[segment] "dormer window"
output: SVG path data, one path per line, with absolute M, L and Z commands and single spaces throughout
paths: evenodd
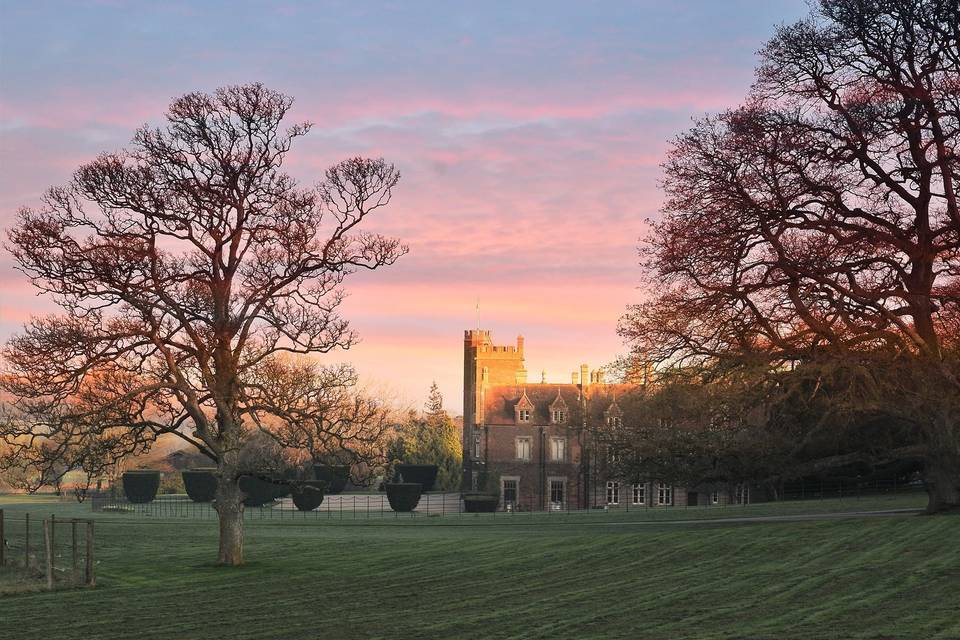
M 515 406 L 515 419 L 516 423 L 530 423 L 533 413 L 534 405 L 528 397 L 525 390 L 524 390 L 519 400 Z
M 561 424 L 566 421 L 567 413 L 567 406 L 558 388 L 556 397 L 549 407 L 551 422 L 551 424 Z
M 606 424 L 609 427 L 614 428 L 618 428 L 622 426 L 622 419 L 623 413 L 622 411 L 615 401 L 614 401 L 604 413 Z

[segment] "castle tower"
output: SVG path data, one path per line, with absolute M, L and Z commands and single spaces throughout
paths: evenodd
M 478 462 L 474 445 L 477 426 L 483 424 L 483 413 L 484 390 L 488 386 L 520 384 L 525 383 L 527 373 L 524 367 L 524 338 L 518 335 L 516 346 L 498 346 L 493 344 L 489 330 L 476 329 L 464 331 L 464 399 L 463 430 L 462 437 L 465 487 L 469 487 L 471 471 L 476 467 L 471 462 Z

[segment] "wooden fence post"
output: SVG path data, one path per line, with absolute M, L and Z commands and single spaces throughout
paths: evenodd
M 46 565 L 45 569 L 47 589 L 53 591 L 53 547 L 51 538 L 52 528 L 52 523 L 48 520 L 42 520 L 43 528 Z
M 86 577 L 85 581 L 87 586 L 94 587 L 96 583 L 95 576 L 94 553 L 94 520 L 87 520 L 86 536 Z
M 79 555 L 77 531 L 77 522 L 74 518 L 71 523 L 72 549 L 72 562 L 73 578 L 75 582 L 79 576 Z

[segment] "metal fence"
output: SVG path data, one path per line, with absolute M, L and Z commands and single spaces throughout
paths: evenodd
M 460 493 L 429 492 L 423 494 L 413 512 L 393 512 L 385 493 L 346 493 L 325 496 L 323 503 L 313 511 L 299 511 L 288 496 L 262 506 L 244 507 L 244 516 L 246 520 L 343 519 L 458 517 L 470 515 Z M 621 487 L 617 503 L 606 503 L 604 490 L 597 490 L 590 509 L 581 509 L 573 502 L 544 504 L 535 500 L 522 500 L 510 503 L 501 502 L 492 516 L 497 517 L 526 514 L 594 513 L 599 510 L 671 512 L 696 509 L 704 510 L 747 506 L 729 496 L 719 503 L 712 503 L 706 490 L 688 493 L 698 493 L 698 504 L 689 504 L 687 495 L 674 494 L 670 504 L 658 504 L 656 495 L 645 494 L 643 503 L 634 502 L 629 484 Z M 822 481 L 782 485 L 769 494 L 753 489 L 746 500 L 749 506 L 821 499 L 835 499 L 855 501 L 862 497 L 915 493 L 922 490 L 921 485 L 885 480 L 865 482 Z M 217 514 L 212 504 L 194 502 L 184 495 L 160 495 L 150 503 L 131 503 L 124 497 L 104 493 L 89 495 L 88 500 L 94 512 L 102 513 L 133 514 L 155 518 L 216 519 Z

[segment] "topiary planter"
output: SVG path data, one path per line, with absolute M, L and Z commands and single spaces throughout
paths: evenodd
M 403 483 L 417 483 L 421 484 L 423 492 L 432 491 L 436 482 L 438 471 L 438 465 L 414 464 L 397 464 L 396 470 Z
M 217 479 L 212 468 L 200 468 L 196 469 L 185 470 L 181 472 L 185 490 L 188 496 L 192 501 L 200 503 L 212 502 L 215 498 L 218 485 Z
M 258 507 L 272 502 L 289 492 L 289 487 L 280 482 L 276 482 L 250 475 L 240 477 L 238 484 L 239 488 L 245 495 L 243 502 L 244 505 L 250 507 Z
M 301 511 L 311 511 L 317 508 L 322 504 L 324 497 L 325 481 L 303 481 L 291 486 L 291 493 L 294 505 Z
M 468 494 L 463 497 L 464 503 L 464 511 L 467 513 L 491 513 L 497 510 L 499 503 L 499 497 L 495 495 L 483 494 Z
M 388 501 L 392 509 L 397 512 L 411 512 L 416 508 L 422 493 L 422 486 L 418 483 L 387 483 L 385 486 Z
M 124 492 L 129 502 L 139 504 L 152 502 L 156 497 L 160 484 L 160 472 L 155 470 L 134 470 L 125 472 L 122 477 L 122 481 Z
M 350 477 L 350 465 L 336 465 L 314 464 L 313 468 L 315 479 L 326 483 L 325 493 L 329 495 L 339 494 L 345 489 Z

